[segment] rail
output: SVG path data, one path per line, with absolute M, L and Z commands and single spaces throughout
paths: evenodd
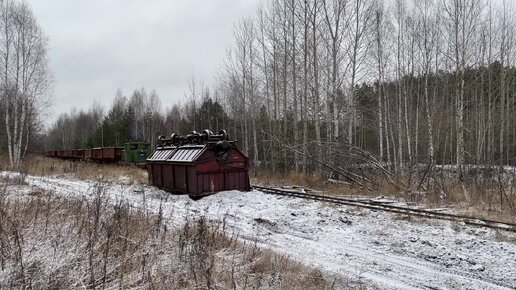
M 349 198 L 299 192 L 255 185 L 252 185 L 253 188 L 265 193 L 270 194 L 315 200 L 344 205 L 361 207 L 370 209 L 409 215 L 427 218 L 453 221 L 458 222 L 462 222 L 469 225 L 513 232 L 516 232 L 516 224 L 503 222 L 489 219 L 475 218 L 463 215 L 440 212 L 433 211 L 428 209 L 423 209 L 406 207 L 388 204 L 383 204 L 378 202 L 372 201 L 357 200 Z

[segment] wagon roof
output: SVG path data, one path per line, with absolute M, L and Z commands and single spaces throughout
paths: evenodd
M 171 157 L 166 161 L 177 162 L 190 162 L 194 161 L 206 150 L 206 146 L 202 145 L 198 146 L 193 145 L 191 146 L 184 146 L 178 147 Z
M 156 161 L 179 162 L 191 162 L 196 161 L 197 158 L 200 157 L 207 147 L 206 145 L 187 145 L 178 147 L 174 146 L 166 147 L 161 147 L 157 148 L 155 152 L 148 158 L 148 161 Z
M 161 148 L 157 148 L 155 152 L 146 160 L 150 161 L 164 161 L 168 159 L 174 152 L 177 147 L 159 147 Z

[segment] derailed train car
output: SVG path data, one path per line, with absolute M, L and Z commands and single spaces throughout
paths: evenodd
M 158 140 L 158 146 L 151 156 L 147 159 L 147 165 L 149 184 L 173 193 L 184 193 L 194 197 L 198 197 L 225 190 L 231 190 L 250 191 L 250 185 L 248 172 L 249 164 L 247 156 L 237 148 L 235 141 L 230 141 L 226 132 L 223 130 L 214 135 L 210 130 L 205 130 L 201 133 L 193 132 L 185 136 L 174 134 L 168 139 L 160 136 Z

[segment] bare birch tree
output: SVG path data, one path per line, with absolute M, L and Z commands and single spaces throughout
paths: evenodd
M 505 0 L 504 0 L 501 7 L 498 12 L 499 25 L 497 30 L 499 31 L 499 47 L 500 73 L 499 93 L 500 97 L 499 108 L 500 119 L 499 150 L 500 157 L 499 158 L 500 165 L 507 164 L 509 157 L 506 139 L 508 138 L 508 132 L 506 132 L 509 127 L 507 123 L 510 117 L 511 112 L 508 110 L 509 106 L 508 97 L 506 68 L 508 65 L 512 48 L 515 44 L 514 15 L 515 12 L 510 4 Z
M 456 163 L 458 167 L 459 175 L 463 179 L 463 167 L 465 159 L 464 130 L 464 108 L 465 86 L 465 71 L 471 56 L 471 50 L 474 44 L 475 32 L 477 31 L 481 13 L 483 8 L 481 0 L 449 0 L 443 5 L 447 16 L 447 22 L 449 30 L 450 46 L 450 57 L 454 63 L 456 79 L 455 80 L 455 119 L 456 141 Z
M 430 1 L 421 0 L 417 2 L 417 8 L 419 20 L 418 42 L 417 42 L 421 57 L 421 65 L 423 76 L 423 91 L 425 108 L 425 112 L 427 123 L 428 145 L 428 164 L 435 165 L 433 129 L 433 108 L 431 105 L 429 94 L 429 78 L 433 64 L 436 47 L 436 39 L 438 31 L 435 14 L 436 12 L 432 2 Z
M 347 104 L 348 125 L 347 132 L 347 141 L 349 144 L 353 144 L 353 129 L 355 125 L 356 111 L 356 106 L 355 87 L 360 79 L 360 72 L 364 66 L 367 54 L 370 47 L 370 44 L 367 38 L 367 33 L 373 30 L 369 28 L 372 24 L 373 12 L 372 1 L 360 0 L 354 0 L 350 5 L 350 15 L 349 28 L 347 31 L 348 44 L 346 49 L 346 54 L 349 60 L 349 90 Z
M 385 104 L 385 92 L 383 87 L 385 75 L 384 51 L 385 43 L 384 37 L 385 27 L 385 13 L 382 0 L 376 0 L 374 6 L 374 35 L 373 37 L 375 45 L 373 56 L 376 60 L 377 74 L 377 91 L 378 113 L 378 132 L 379 152 L 380 160 L 384 161 L 384 133 L 387 134 L 387 130 L 385 130 L 385 110 L 384 112 Z
M 27 150 L 27 146 L 32 136 L 32 125 L 38 122 L 38 115 L 48 106 L 49 100 L 48 94 L 51 81 L 51 76 L 48 65 L 47 54 L 48 40 L 39 26 L 31 10 L 26 3 L 19 3 L 14 1 L 6 0 L 0 2 L 0 38 L 1 94 L 0 98 L 5 105 L 5 125 L 7 137 L 7 146 L 9 159 L 11 167 L 18 167 Z

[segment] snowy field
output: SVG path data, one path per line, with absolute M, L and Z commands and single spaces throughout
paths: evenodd
M 130 185 L 128 178 L 122 178 L 116 182 L 102 183 L 59 177 L 48 177 L 26 176 L 25 181 L 30 186 L 53 191 L 61 196 L 91 198 L 100 186 L 113 203 L 123 200 L 131 206 L 157 213 L 161 206 L 169 223 L 182 223 L 186 216 L 203 215 L 216 222 L 225 220 L 230 232 L 237 233 L 241 239 L 255 242 L 259 245 L 285 254 L 310 266 L 351 281 L 359 281 L 369 288 L 392 289 L 516 289 L 516 235 L 449 222 L 414 218 L 388 213 L 269 195 L 256 191 L 245 193 L 234 191 L 223 192 L 195 201 L 186 196 L 172 195 L 147 185 Z M 27 190 L 16 190 L 17 186 L 13 186 L 8 192 L 14 194 L 27 194 Z M 15 177 L 17 173 L 1 172 L 0 176 Z

